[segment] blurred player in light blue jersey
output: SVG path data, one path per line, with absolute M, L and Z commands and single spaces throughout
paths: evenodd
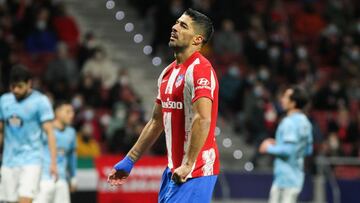
M 56 142 L 51 122 L 54 118 L 54 114 L 48 98 L 40 92 L 32 89 L 31 73 L 23 66 L 16 66 L 12 68 L 10 76 L 10 86 L 11 92 L 1 96 L 0 101 L 0 135 L 1 145 L 4 136 L 4 147 L 1 171 L 0 194 L 0 201 L 11 202 L 30 203 L 37 193 L 41 175 L 41 169 L 44 144 L 41 138 L 44 130 L 48 136 L 48 143 L 51 153 L 51 163 L 49 166 L 52 176 L 57 177 L 56 154 Z
M 269 138 L 264 140 L 259 149 L 260 152 L 270 154 L 275 156 L 274 169 L 274 179 L 270 193 L 269 203 L 295 203 L 304 183 L 304 157 L 312 154 L 312 145 L 313 141 L 312 134 L 312 127 L 310 122 L 302 110 L 306 105 L 308 101 L 308 97 L 305 91 L 301 88 L 297 87 L 293 87 L 286 90 L 282 96 L 281 101 L 281 105 L 286 112 L 286 116 L 280 123 L 276 132 L 276 140 Z
M 76 131 L 69 125 L 72 123 L 74 116 L 74 112 L 73 108 L 71 104 L 66 102 L 61 102 L 56 104 L 55 109 L 55 119 L 53 122 L 57 146 L 57 163 L 59 176 L 59 180 L 54 180 L 51 175 L 50 171 L 48 170 L 50 163 L 50 152 L 46 147 L 44 150 L 44 162 L 41 181 L 40 186 L 40 192 L 34 201 L 37 203 L 70 203 L 70 196 L 69 185 L 71 191 L 74 191 L 76 187 L 76 182 L 75 178 L 76 172 Z

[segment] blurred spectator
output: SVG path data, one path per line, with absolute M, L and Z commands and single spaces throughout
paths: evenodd
M 78 58 L 77 56 L 78 62 L 78 67 L 81 71 L 82 69 L 84 64 L 88 59 L 92 57 L 95 51 L 95 48 L 97 44 L 94 34 L 91 32 L 89 32 L 85 34 L 82 44 L 80 46 L 78 53 Z
M 113 105 L 119 101 L 121 101 L 125 98 L 122 98 L 123 94 L 123 90 L 127 88 L 129 85 L 129 78 L 128 73 L 126 69 L 121 69 L 118 71 L 118 75 L 116 83 L 111 87 L 109 95 L 109 106 L 111 107 L 115 106 Z
M 82 70 L 82 75 L 85 76 L 90 76 L 97 80 L 101 81 L 101 87 L 105 89 L 109 89 L 110 88 L 115 84 L 118 70 L 111 60 L 108 58 L 104 49 L 100 47 L 97 47 L 94 52 L 94 54 L 92 58 L 88 59 L 84 65 L 84 67 Z
M 98 107 L 102 104 L 101 95 L 100 97 L 101 89 L 101 83 L 100 81 L 95 79 L 92 75 L 84 75 L 81 80 L 80 83 L 79 88 L 79 92 L 83 95 L 85 103 L 87 104 L 94 107 Z
M 75 50 L 79 43 L 79 39 L 80 35 L 79 29 L 74 18 L 68 14 L 66 7 L 64 3 L 59 3 L 57 6 L 57 11 L 56 15 L 53 20 L 53 24 L 59 40 L 63 41 L 67 44 L 71 51 Z
M 84 157 L 88 158 L 89 157 L 94 158 L 99 156 L 100 154 L 100 147 L 99 145 L 94 138 L 92 132 L 93 134 L 93 129 L 91 125 L 86 123 L 85 123 L 78 134 L 77 139 L 77 153 L 78 157 Z
M 303 38 L 308 39 L 313 39 L 317 37 L 325 26 L 326 24 L 322 16 L 316 11 L 314 6 L 313 3 L 304 3 L 303 12 L 302 12 L 297 16 L 296 16 L 294 24 L 295 28 L 295 32 Z
M 215 33 L 213 41 L 214 45 L 214 50 L 216 54 L 223 55 L 229 54 L 232 55 L 237 55 L 241 53 L 242 49 L 242 44 L 241 39 L 238 33 L 235 32 L 234 27 L 234 23 L 229 19 L 224 19 L 222 23 L 222 29 L 216 33 Z
M 241 72 L 237 64 L 232 64 L 229 68 L 227 72 L 222 76 L 219 83 L 220 107 L 219 112 L 225 117 L 229 118 L 229 114 L 233 115 L 237 113 L 237 111 L 241 109 L 242 107 L 242 102 L 243 92 L 245 84 L 245 81 L 242 80 L 242 77 Z
M 319 89 L 319 90 L 314 96 L 313 102 L 314 106 L 314 108 L 322 110 L 335 110 L 339 108 L 337 107 L 341 107 L 348 106 L 348 100 L 345 89 L 343 88 L 339 82 L 335 80 L 330 82 L 330 84 L 323 87 Z
M 254 143 L 259 144 L 263 138 L 267 137 L 266 127 L 265 122 L 265 104 L 264 97 L 266 93 L 266 89 L 261 82 L 256 82 L 254 86 L 252 87 L 251 91 L 247 92 L 245 96 L 244 111 L 244 118 L 246 125 L 246 130 L 248 131 L 248 135 L 247 139 L 248 143 Z
M 35 54 L 47 52 L 55 52 L 56 48 L 57 40 L 54 32 L 49 28 L 50 18 L 49 10 L 45 8 L 41 8 L 38 13 L 36 19 L 35 27 L 31 33 L 27 38 L 26 42 L 27 46 L 27 51 L 28 51 L 33 54 Z
M 49 63 L 45 76 L 45 79 L 51 91 L 53 92 L 57 99 L 68 99 L 71 95 L 72 90 L 74 90 L 76 86 L 79 79 L 79 74 L 78 69 L 73 59 L 69 57 L 68 52 L 68 48 L 65 43 L 59 42 L 57 48 L 57 58 Z
M 339 29 L 338 28 L 335 24 L 329 24 L 323 31 L 321 35 L 319 48 L 320 50 L 319 51 L 323 58 L 323 62 L 330 65 L 338 65 L 339 63 L 339 57 L 336 57 L 342 54 L 341 53 L 341 40 L 339 39 L 340 33 Z

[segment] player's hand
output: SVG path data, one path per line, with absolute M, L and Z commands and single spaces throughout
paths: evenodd
M 274 145 L 276 143 L 274 139 L 272 138 L 268 138 L 264 140 L 263 141 L 260 146 L 259 148 L 259 152 L 265 154 L 267 152 L 267 148 L 271 145 Z
M 134 165 L 134 162 L 129 158 L 131 157 L 126 156 L 126 157 L 115 165 L 108 176 L 108 183 L 113 186 L 118 186 L 124 183 L 129 175 Z
M 77 182 L 75 178 L 71 178 L 70 183 L 70 188 L 69 189 L 71 193 L 72 193 L 76 192 L 77 188 Z
M 190 173 L 192 169 L 192 167 L 187 165 L 181 165 L 180 167 L 176 168 L 172 176 L 172 180 L 176 183 L 178 184 L 185 183 L 187 181 L 188 177 L 188 176 Z
M 58 176 L 57 165 L 56 163 L 52 164 L 50 166 L 50 173 L 53 178 L 54 176 L 55 181 L 58 180 Z

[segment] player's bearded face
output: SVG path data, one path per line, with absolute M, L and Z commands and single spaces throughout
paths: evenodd
M 185 48 L 189 46 L 192 42 L 195 35 L 195 31 L 193 26 L 191 17 L 188 16 L 184 14 L 176 21 L 177 22 L 173 25 L 172 30 L 170 37 L 169 46 L 172 48 Z
M 21 82 L 17 82 L 10 84 L 10 86 L 11 92 L 15 95 L 16 99 L 20 100 L 22 99 L 28 94 L 31 87 L 31 82 L 29 81 L 27 82 L 23 81 Z

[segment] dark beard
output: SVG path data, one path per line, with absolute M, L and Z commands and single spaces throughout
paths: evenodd
M 171 42 L 169 42 L 168 45 L 174 52 L 181 52 L 185 50 L 186 48 L 187 47 L 181 46 L 171 45 Z

